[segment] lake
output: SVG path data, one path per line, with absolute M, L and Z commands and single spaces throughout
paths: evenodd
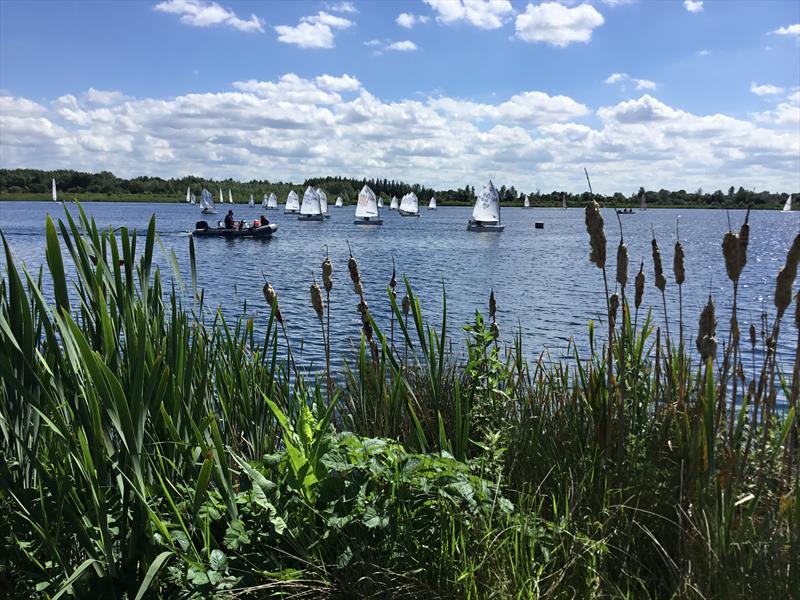
M 309 286 L 314 272 L 321 285 L 320 264 L 328 251 L 335 267 L 332 300 L 333 357 L 341 357 L 358 338 L 360 322 L 347 269 L 348 241 L 357 259 L 372 314 L 388 333 L 390 309 L 385 295 L 395 258 L 401 298 L 402 276 L 406 274 L 421 302 L 424 315 L 439 323 L 443 285 L 447 291 L 448 329 L 456 339 L 464 339 L 460 327 L 473 319 L 476 309 L 486 313 L 489 292 L 495 290 L 502 341 L 512 344 L 514 331 L 521 328 L 524 347 L 531 361 L 546 349 L 553 360 L 565 355 L 571 337 L 584 354 L 588 345 L 588 321 L 605 321 L 602 273 L 590 261 L 583 209 L 507 208 L 501 214 L 507 229 L 502 233 L 474 233 L 465 231 L 472 208 L 442 207 L 433 212 L 423 207 L 420 218 L 402 218 L 396 211 L 382 210 L 383 227 L 354 226 L 354 207 L 331 208 L 332 218 L 323 222 L 298 222 L 296 215 L 284 215 L 282 209 L 266 213 L 280 228 L 270 240 L 196 238 L 198 285 L 204 288 L 206 308 L 221 306 L 226 317 L 235 318 L 246 309 L 263 332 L 268 314 L 261 290 L 266 277 L 276 289 L 294 348 L 303 364 L 324 364 L 319 324 L 310 304 Z M 686 256 L 686 282 L 683 288 L 684 315 L 687 335 L 694 333 L 700 312 L 710 292 L 717 304 L 718 338 L 727 336 L 732 287 L 726 273 L 720 244 L 729 222 L 738 231 L 745 211 L 652 209 L 621 217 L 630 259 L 628 295 L 633 298 L 633 279 L 643 258 L 647 282 L 643 305 L 653 308 L 656 323 L 665 323 L 660 292 L 655 288 L 650 248 L 651 231 L 655 231 L 668 277 L 667 298 L 672 336 L 678 331 L 677 287 L 671 275 L 677 221 Z M 748 260 L 739 290 L 740 326 L 745 338 L 751 321 L 760 329 L 760 315 L 765 309 L 773 319 L 775 277 L 800 226 L 800 211 L 788 215 L 766 211 L 752 213 Z M 137 228 L 144 231 L 152 213 L 157 217 L 157 231 L 165 249 L 174 251 L 184 285 L 189 287 L 189 233 L 201 216 L 197 207 L 182 204 L 104 203 L 85 203 L 83 207 L 102 226 Z M 0 202 L 0 226 L 16 257 L 34 269 L 44 262 L 44 216 L 62 217 L 65 207 L 77 213 L 76 207 L 45 202 Z M 610 286 L 613 282 L 619 230 L 614 209 L 604 209 Z M 797 331 L 786 317 L 778 349 L 781 364 L 789 367 L 794 358 Z M 235 204 L 235 217 L 253 220 L 264 210 Z M 166 280 L 171 277 L 172 268 L 158 248 L 156 256 Z M 534 229 L 534 221 L 544 221 L 544 229 Z M 223 210 L 206 219 L 222 219 Z

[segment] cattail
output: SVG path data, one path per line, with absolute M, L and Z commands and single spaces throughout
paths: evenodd
M 724 235 L 722 244 L 723 254 L 725 261 L 727 274 L 732 281 L 738 280 L 746 263 L 747 246 L 749 241 L 749 209 L 743 224 L 738 234 L 730 231 Z
M 750 341 L 752 348 L 755 348 L 757 340 L 756 333 L 756 329 L 753 323 L 751 323 L 749 329 L 749 335 Z
M 590 261 L 595 264 L 599 268 L 604 268 L 606 259 L 606 240 L 604 232 L 604 224 L 598 203 L 594 199 L 586 206 L 585 213 L 585 224 L 590 237 Z
M 332 288 L 332 263 L 329 257 L 326 257 L 322 264 L 322 274 L 323 284 L 327 294 L 329 294 Z
M 499 337 L 499 325 L 495 322 L 497 321 L 493 321 L 490 326 L 490 333 L 492 337 L 493 340 L 497 340 Z
M 780 319 L 785 311 L 791 303 L 792 297 L 792 287 L 797 271 L 800 260 L 800 233 L 795 238 L 787 256 L 786 263 L 780 270 L 777 277 L 775 297 L 774 301 L 778 311 L 777 319 Z
M 410 299 L 408 295 L 404 295 L 403 299 L 402 300 L 402 309 L 404 316 L 408 316 L 410 309 L 411 303 Z
M 714 303 L 710 295 L 708 301 L 703 310 L 700 317 L 699 324 L 698 333 L 696 342 L 697 348 L 704 362 L 716 355 L 717 345 L 717 341 L 715 337 L 716 323 Z
M 274 311 L 275 317 L 278 323 L 283 323 L 283 319 L 279 304 L 277 302 L 277 296 L 275 291 L 273 287 L 269 283 L 265 283 L 263 290 L 264 296 L 266 301 L 268 305 L 272 308 L 274 307 Z
M 628 275 L 628 252 L 626 246 L 621 239 L 617 251 L 616 277 L 616 281 L 624 288 L 627 283 Z
M 358 312 L 361 316 L 362 323 L 365 323 L 369 321 L 369 308 L 367 303 L 362 299 L 359 303 L 357 307 Z
M 367 320 L 363 322 L 363 326 L 362 328 L 365 336 L 367 340 L 372 341 L 372 337 L 373 333 L 371 325 L 371 323 Z
M 682 245 L 679 241 L 676 241 L 674 254 L 673 267 L 675 281 L 677 285 L 682 285 L 685 281 L 684 253 Z
M 323 301 L 321 289 L 315 280 L 310 287 L 312 305 L 319 319 L 322 320 L 324 311 Z
M 637 310 L 640 306 L 643 298 L 644 289 L 645 285 L 645 276 L 643 270 L 643 259 L 640 265 L 640 270 L 635 278 L 635 307 Z
M 609 318 L 613 326 L 617 319 L 617 313 L 619 306 L 619 297 L 617 293 L 613 293 L 610 297 L 609 302 Z
M 351 255 L 348 261 L 348 268 L 353 285 L 355 293 L 360 296 L 363 295 L 363 289 L 361 283 L 360 273 L 359 272 L 357 263 L 354 257 Z
M 496 302 L 493 290 L 490 291 L 489 306 L 489 315 L 492 320 L 494 320 L 496 316 Z
M 666 284 L 666 279 L 664 275 L 660 251 L 655 237 L 653 237 L 651 243 L 655 277 L 655 285 L 660 291 L 664 292 Z
M 389 287 L 392 295 L 395 300 L 397 295 L 396 290 L 397 283 L 396 279 L 396 275 L 394 265 L 394 259 L 393 262 L 393 269 L 391 278 L 389 283 Z

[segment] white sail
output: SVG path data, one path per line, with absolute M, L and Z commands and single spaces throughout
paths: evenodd
M 200 205 L 202 209 L 210 211 L 214 210 L 214 203 L 212 195 L 207 189 L 203 188 L 201 195 Z
M 433 197 L 431 197 L 428 208 L 431 209 L 437 209 L 438 207 L 436 199 L 434 195 Z
M 233 201 L 232 194 L 230 189 L 229 187 L 228 194 L 229 204 L 233 204 L 234 203 Z
M 397 210 L 399 205 L 398 199 L 394 196 L 393 196 L 390 203 L 390 210 Z
M 328 205 L 327 196 L 324 191 L 320 188 L 316 188 L 315 192 L 319 198 L 320 207 L 322 214 L 328 214 Z
M 342 196 L 338 196 L 335 203 L 335 207 L 343 207 L 343 200 Z
M 253 194 L 250 194 L 249 199 L 249 204 L 248 202 L 249 207 L 255 207 Z
M 529 208 L 530 206 L 530 202 L 528 196 L 525 196 L 524 199 L 524 208 Z
M 379 197 L 377 201 L 377 205 L 379 208 L 383 208 L 384 206 L 384 202 L 382 197 Z
M 267 200 L 267 208 L 273 209 L 277 209 L 278 205 L 278 202 L 277 197 L 274 193 L 270 193 L 269 197 Z
M 791 194 L 787 199 L 782 209 L 782 212 L 788 212 L 792 210 L 792 199 Z
M 268 206 L 268 195 L 266 194 L 264 194 L 262 200 L 262 208 L 267 208 Z
M 365 184 L 359 194 L 355 214 L 356 218 L 375 218 L 379 216 L 377 199 L 373 191 Z
M 561 196 L 562 202 L 562 209 L 567 209 L 567 203 L 566 196 L 563 192 Z
M 412 192 L 402 197 L 399 207 L 399 210 L 405 213 L 410 214 L 418 214 L 419 210 L 418 203 L 418 199 L 416 195 Z
M 197 204 L 196 203 L 196 197 L 192 192 L 190 202 L 193 205 Z
M 646 194 L 641 192 L 640 197 L 640 209 L 643 210 L 647 210 Z
M 293 190 L 288 194 L 285 206 L 285 211 L 297 211 L 300 209 L 300 205 L 299 198 L 296 192 Z
M 309 185 L 305 191 L 300 209 L 300 215 L 318 215 L 322 214 L 320 203 L 320 199 L 316 191 Z
M 224 204 L 224 200 L 223 193 L 221 187 L 219 189 L 219 193 L 220 203 L 221 205 Z
M 481 193 L 478 197 L 472 215 L 474 220 L 484 223 L 500 223 L 500 206 L 498 193 L 491 180 L 484 187 Z
M 54 202 L 58 202 L 56 182 L 54 178 L 52 180 L 52 199 Z
M 191 203 L 191 194 L 190 187 L 187 187 L 186 200 L 187 203 Z

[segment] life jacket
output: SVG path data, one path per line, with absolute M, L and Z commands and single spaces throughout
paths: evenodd
M 260 225 L 260 221 L 257 219 L 253 221 L 253 228 L 258 228 Z

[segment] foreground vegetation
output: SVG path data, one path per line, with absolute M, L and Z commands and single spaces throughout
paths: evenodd
M 241 182 L 230 179 L 210 180 L 192 176 L 167 179 L 143 176 L 130 179 L 120 178 L 109 172 L 87 173 L 70 170 L 0 169 L 0 200 L 51 200 L 51 178 L 57 179 L 60 197 L 66 200 L 96 201 L 184 202 L 188 186 L 199 198 L 202 187 L 206 187 L 216 195 L 216 189 L 231 190 L 237 203 L 244 203 L 252 193 L 258 203 L 265 193 L 275 192 L 281 203 L 292 189 L 301 196 L 307 185 L 320 186 L 333 198 L 340 194 L 348 205 L 354 204 L 363 185 L 368 185 L 379 196 L 388 201 L 393 195 L 399 198 L 413 191 L 425 205 L 435 195 L 439 206 L 474 204 L 476 198 L 474 185 L 454 190 L 437 190 L 421 185 L 385 179 L 361 179 L 337 177 L 316 177 L 298 183 L 257 180 Z M 562 196 L 570 207 L 583 207 L 594 197 L 604 206 L 625 207 L 639 207 L 642 194 L 651 208 L 685 207 L 781 209 L 790 194 L 730 188 L 725 192 L 718 190 L 707 194 L 700 188 L 696 192 L 641 189 L 624 194 L 620 192 L 609 195 L 575 194 L 559 191 L 546 192 L 536 191 L 525 192 L 497 181 L 500 200 L 506 206 L 522 206 L 526 195 L 532 207 L 562 207 Z M 795 207 L 800 203 L 800 194 L 793 193 Z
M 464 328 L 466 351 L 453 356 L 446 306 L 437 325 L 423 321 L 419 297 L 392 276 L 386 291 L 364 290 L 356 260 L 351 258 L 346 272 L 326 259 L 309 293 L 325 345 L 330 334 L 328 293 L 334 285 L 352 285 L 363 327 L 360 346 L 337 378 L 329 367 L 320 377 L 305 376 L 293 362 L 277 291 L 265 283 L 266 335 L 259 337 L 252 317 L 228 324 L 219 312 L 206 310 L 193 271 L 188 306 L 152 263 L 155 221 L 143 237 L 125 229 L 100 231 L 81 211 L 79 222 L 46 223 L 47 266 L 37 274 L 27 273 L 5 246 L 7 262 L 0 298 L 0 593 L 14 597 L 323 598 L 462 598 L 601 597 L 664 598 L 796 597 L 800 588 L 800 458 L 796 416 L 800 363 L 795 355 L 792 374 L 781 370 L 775 352 L 778 336 L 798 336 L 800 309 L 792 288 L 800 258 L 800 235 L 795 239 L 777 280 L 773 314 L 763 316 L 761 331 L 739 332 L 735 311 L 725 342 L 720 344 L 712 299 L 701 314 L 696 344 L 683 341 L 683 322 L 657 326 L 640 305 L 646 280 L 642 268 L 629 285 L 627 250 L 620 239 L 615 272 L 607 273 L 604 225 L 595 202 L 586 207 L 591 259 L 606 290 L 608 322 L 590 329 L 592 353 L 564 364 L 525 363 L 520 337 L 501 334 L 493 293 L 486 314 Z M 722 247 L 734 299 L 746 264 L 749 228 L 746 221 L 739 232 L 726 234 Z M 659 291 L 685 280 L 682 247 L 677 242 L 672 275 L 664 272 L 657 242 L 653 240 L 653 283 Z M 378 329 L 366 300 L 376 304 L 385 297 L 393 309 L 388 331 Z M 743 368 L 758 347 L 764 348 L 762 363 Z M 62 244 L 77 270 L 68 282 Z

